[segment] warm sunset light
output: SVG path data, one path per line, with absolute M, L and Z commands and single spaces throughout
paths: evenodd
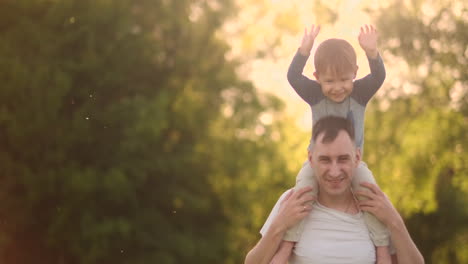
M 467 264 L 468 259 L 468 0 L 38 0 L 0 0 L 0 264 L 195 264 L 328 263 L 351 263 Z
M 304 30 L 314 24 L 321 24 L 321 30 L 305 69 L 306 76 L 313 79 L 313 53 L 318 44 L 327 38 L 342 38 L 350 42 L 356 50 L 359 68 L 357 78 L 363 77 L 370 72 L 365 54 L 358 45 L 357 38 L 361 26 L 368 24 L 375 25 L 375 19 L 368 10 L 372 10 L 390 5 L 391 1 L 353 0 L 317 1 L 289 0 L 264 0 L 260 1 L 250 0 L 237 0 L 240 15 L 226 24 L 224 32 L 227 36 L 226 40 L 232 45 L 232 55 L 243 58 L 244 62 L 241 74 L 253 81 L 257 88 L 262 91 L 272 93 L 285 100 L 288 112 L 296 118 L 299 126 L 305 130 L 311 129 L 310 109 L 307 105 L 300 103 L 300 99 L 291 88 L 286 79 L 286 72 L 293 55 L 300 44 Z M 403 94 L 413 94 L 420 89 L 408 82 L 406 76 L 409 70 L 406 62 L 400 58 L 394 56 L 381 47 L 380 52 L 384 58 L 387 70 L 387 78 L 380 92 L 377 97 L 387 93 L 393 98 Z M 429 2 L 421 5 L 427 20 L 431 17 L 435 16 L 433 7 Z M 378 28 L 379 33 L 385 35 L 391 28 Z M 403 87 L 398 91 L 389 91 L 388 86 Z M 257 50 L 268 49 L 258 54 Z M 386 102 L 382 102 L 382 107 L 387 107 Z M 419 69 L 424 70 L 425 65 L 421 65 Z

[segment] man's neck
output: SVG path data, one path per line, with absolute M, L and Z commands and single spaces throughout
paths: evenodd
M 349 188 L 346 192 L 340 195 L 329 195 L 323 192 L 319 192 L 318 197 L 318 202 L 324 206 L 332 209 L 348 213 L 353 213 L 349 210 L 355 211 L 354 208 L 354 197 L 350 189 Z

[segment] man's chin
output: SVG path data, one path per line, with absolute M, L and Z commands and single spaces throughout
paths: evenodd
M 337 184 L 335 183 L 332 184 L 328 183 L 324 191 L 328 194 L 333 196 L 337 196 L 341 195 L 345 193 L 347 189 L 346 183 L 344 181 Z

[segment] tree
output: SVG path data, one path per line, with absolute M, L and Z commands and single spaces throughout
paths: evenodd
M 281 118 L 272 115 L 281 108 L 281 103 L 273 97 L 258 94 L 252 85 L 236 75 L 238 64 L 234 59 L 225 59 L 229 48 L 217 33 L 225 19 L 232 15 L 235 9 L 231 0 L 211 1 L 97 0 L 68 0 L 62 1 L 35 0 L 31 1 L 3 1 L 0 5 L 0 80 L 1 181 L 0 230 L 0 262 L 5 263 L 216 263 L 239 260 L 243 255 L 236 251 L 240 246 L 224 242 L 231 238 L 243 237 L 232 228 L 250 224 L 236 216 L 265 201 L 256 201 L 249 208 L 242 191 L 262 182 L 274 186 L 277 180 L 271 181 L 273 173 L 284 174 L 287 169 L 282 156 L 272 158 L 271 154 L 278 139 L 273 130 Z M 256 175 L 261 180 L 251 180 L 248 175 Z M 262 163 L 275 161 L 272 167 Z
M 387 58 L 399 58 L 403 60 L 393 60 L 407 72 L 402 75 L 402 84 L 391 85 L 384 96 L 372 103 L 375 110 L 369 114 L 366 131 L 374 131 L 367 134 L 366 143 L 367 160 L 382 184 L 389 192 L 399 208 L 404 211 L 412 234 L 423 253 L 427 263 L 464 263 L 468 261 L 467 242 L 468 231 L 466 224 L 468 220 L 467 199 L 468 187 L 466 160 L 468 156 L 466 132 L 468 128 L 467 65 L 466 54 L 468 25 L 466 4 L 462 1 L 442 1 L 435 3 L 420 1 L 413 1 L 406 3 L 396 1 L 371 13 L 377 17 L 377 24 L 381 32 L 381 42 Z M 392 98 L 392 94 L 398 94 Z

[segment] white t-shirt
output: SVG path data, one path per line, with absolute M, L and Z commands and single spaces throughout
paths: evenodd
M 370 237 L 361 212 L 355 215 L 347 214 L 324 206 L 316 202 L 313 206 L 311 213 L 305 219 L 303 233 L 300 239 L 296 244 L 289 262 L 291 264 L 374 264 L 376 260 L 375 257 L 375 248 Z M 262 235 L 266 233 L 272 221 L 277 214 L 280 206 L 280 201 L 285 197 L 286 191 L 277 202 L 260 232 Z

